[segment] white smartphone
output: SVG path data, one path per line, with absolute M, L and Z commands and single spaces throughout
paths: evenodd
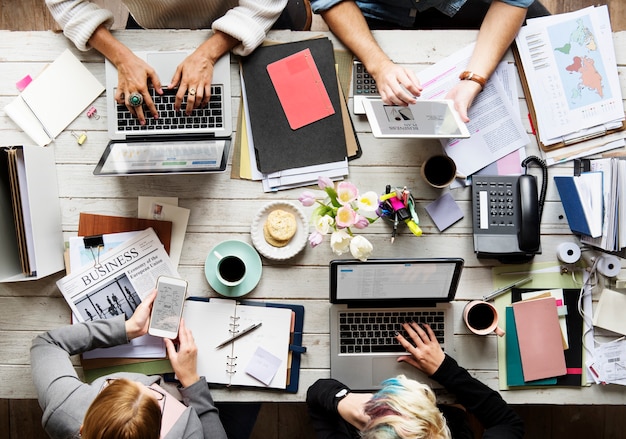
M 187 289 L 187 281 L 182 279 L 165 276 L 160 276 L 157 280 L 157 294 L 153 304 L 151 318 L 148 333 L 155 336 L 173 339 L 177 337 L 180 322 L 182 315 L 183 307 Z

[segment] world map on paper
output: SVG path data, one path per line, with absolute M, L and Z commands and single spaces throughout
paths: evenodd
M 568 98 L 570 109 L 578 109 L 610 98 L 611 89 L 606 84 L 606 74 L 597 39 L 594 35 L 589 17 L 585 16 L 575 20 L 563 22 L 549 27 L 548 31 L 561 81 Z

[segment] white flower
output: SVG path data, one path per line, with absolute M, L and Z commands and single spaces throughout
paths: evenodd
M 342 230 L 335 231 L 331 234 L 330 241 L 331 248 L 334 254 L 341 255 L 349 250 L 350 244 L 352 238 L 345 230 L 341 229 Z
M 353 237 L 349 244 L 350 251 L 353 257 L 362 261 L 365 261 L 372 254 L 373 250 L 373 246 L 364 236 L 358 235 Z
M 357 202 L 357 206 L 359 211 L 368 212 L 375 212 L 379 205 L 379 199 L 377 194 L 373 191 L 369 191 L 358 197 Z
M 321 234 L 324 235 L 330 232 L 330 228 L 334 225 L 335 219 L 329 215 L 324 215 L 318 218 L 317 218 L 315 226 L 317 231 Z

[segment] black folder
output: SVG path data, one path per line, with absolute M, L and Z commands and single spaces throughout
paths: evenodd
M 265 174 L 283 170 L 340 161 L 346 159 L 346 144 L 332 42 L 326 38 L 317 38 L 309 40 L 264 46 L 258 48 L 250 55 L 242 59 L 241 66 L 247 101 L 250 125 L 255 149 L 258 169 Z M 291 129 L 267 70 L 269 64 L 309 48 L 335 111 L 332 115 L 295 130 Z

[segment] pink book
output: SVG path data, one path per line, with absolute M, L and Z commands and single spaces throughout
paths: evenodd
M 512 305 L 514 313 L 518 337 L 524 380 L 529 381 L 560 376 L 567 373 L 560 326 L 558 316 L 556 302 L 553 297 L 516 302 Z

